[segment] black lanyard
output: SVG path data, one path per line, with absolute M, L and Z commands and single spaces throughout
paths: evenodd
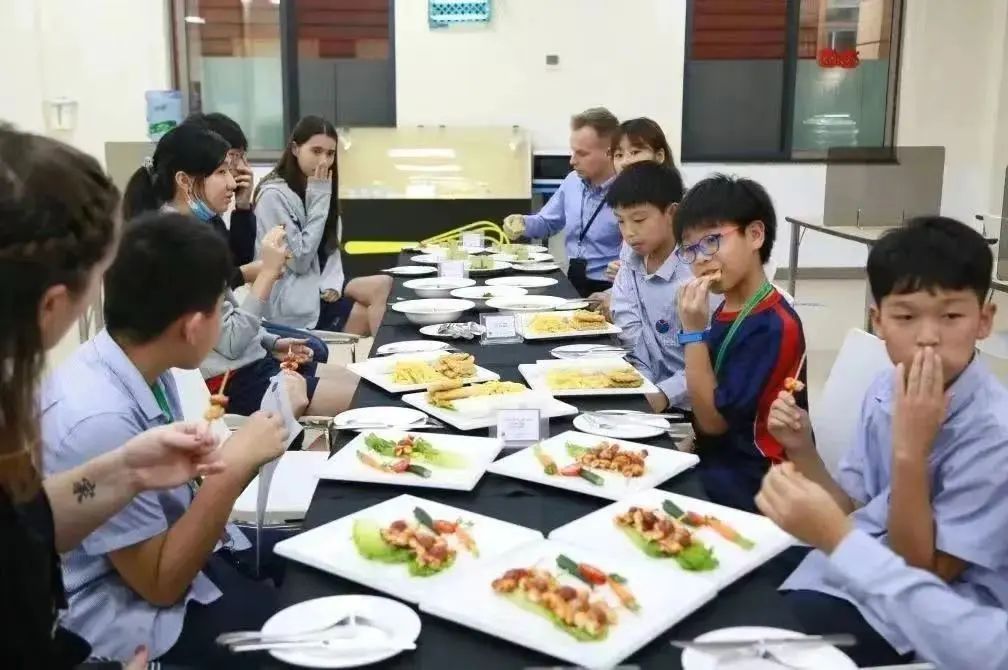
M 590 228 L 605 204 L 605 197 L 603 197 L 586 224 L 584 220 L 584 205 L 588 195 L 589 187 L 585 185 L 582 193 L 581 212 L 581 229 L 579 237 L 579 247 L 583 245 L 583 242 L 587 233 Z

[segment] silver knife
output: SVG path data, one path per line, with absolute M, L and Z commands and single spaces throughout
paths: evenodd
M 670 644 L 679 648 L 714 652 L 738 649 L 765 647 L 774 648 L 783 646 L 792 647 L 811 647 L 828 645 L 841 647 L 856 645 L 856 639 L 853 635 L 845 634 L 833 634 L 829 635 L 793 637 L 783 638 L 757 638 L 745 640 L 706 641 L 674 640 Z
M 335 642 L 343 642 L 346 638 L 329 638 L 324 639 L 262 643 L 238 644 L 229 647 L 230 653 L 238 653 L 267 650 L 332 649 L 341 653 L 353 652 L 400 651 L 414 650 L 417 646 L 411 642 L 400 642 L 392 640 L 370 642 L 359 644 L 345 644 L 334 645 Z

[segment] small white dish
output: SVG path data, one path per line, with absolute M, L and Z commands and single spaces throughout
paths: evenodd
M 384 269 L 383 272 L 398 276 L 415 276 L 436 273 L 437 269 L 433 267 L 425 266 L 410 265 L 406 266 L 398 266 Z
M 444 342 L 425 340 L 409 340 L 390 343 L 381 346 L 374 352 L 378 355 L 390 355 L 404 353 L 415 353 L 446 350 L 451 346 Z
M 427 415 L 414 409 L 395 406 L 376 406 L 352 409 L 341 413 L 333 418 L 333 426 L 339 430 L 370 431 L 376 430 L 372 428 L 357 428 L 353 425 L 390 425 L 407 430 L 411 425 L 424 423 L 427 419 Z
M 554 257 L 550 253 L 531 252 L 524 258 L 519 258 L 515 254 L 505 253 L 496 253 L 492 255 L 492 258 L 515 264 L 541 263 L 554 261 Z
M 486 301 L 487 306 L 498 310 L 503 313 L 510 313 L 515 314 L 537 312 L 552 309 L 566 304 L 567 300 L 556 296 L 536 295 L 528 295 L 515 297 L 492 298 Z
M 556 271 L 560 269 L 559 265 L 554 262 L 537 262 L 533 263 L 514 264 L 512 268 L 516 271 L 530 273 L 544 273 Z
M 421 254 L 410 258 L 410 262 L 426 265 L 436 265 L 445 259 L 445 254 L 439 254 L 429 253 L 427 254 Z
M 621 439 L 642 439 L 664 435 L 672 426 L 668 421 L 659 417 L 650 418 L 642 417 L 640 422 L 632 422 L 615 418 L 611 422 L 604 419 L 597 420 L 592 416 L 581 414 L 573 420 L 574 427 L 581 431 L 605 437 Z
M 439 324 L 458 320 L 465 311 L 473 309 L 476 305 L 472 301 L 446 298 L 435 298 L 403 301 L 391 304 L 391 310 L 404 314 L 408 321 L 417 325 Z
M 455 339 L 450 335 L 441 334 L 439 331 L 440 326 L 445 324 L 433 324 L 422 327 L 418 330 L 423 336 L 447 339 Z
M 327 622 L 335 622 L 351 614 L 379 622 L 383 629 L 394 632 L 396 644 L 414 643 L 419 636 L 422 622 L 413 609 L 397 601 L 384 597 L 361 595 L 344 595 L 319 598 L 298 603 L 282 610 L 265 622 L 261 631 L 267 635 L 293 634 L 317 629 Z M 377 647 L 365 651 L 351 650 L 340 651 L 338 642 L 330 649 L 274 650 L 269 652 L 272 656 L 286 663 L 307 668 L 349 668 L 372 664 L 396 656 L 400 651 L 393 649 L 381 649 L 377 646 L 387 640 L 387 635 L 373 628 L 362 626 L 359 635 L 352 640 L 347 640 L 347 645 L 359 645 L 363 642 L 373 642 Z
M 772 649 L 772 653 L 785 663 L 798 667 L 819 670 L 856 670 L 857 666 L 849 657 L 836 647 L 825 645 L 816 647 L 790 647 L 783 646 Z M 694 649 L 687 649 L 682 653 L 681 663 L 684 670 L 779 670 L 784 666 L 769 660 L 760 659 L 755 656 L 739 656 L 734 652 L 711 653 Z M 711 631 L 696 638 L 696 641 L 721 641 L 802 637 L 802 633 L 778 628 L 746 626 L 726 628 Z
M 414 290 L 417 295 L 422 298 L 447 298 L 453 290 L 465 287 L 470 287 L 476 284 L 475 280 L 466 278 L 450 277 L 425 277 L 404 282 L 404 287 Z
M 487 286 L 515 286 L 527 289 L 530 294 L 539 294 L 544 292 L 548 288 L 558 284 L 558 280 L 554 278 L 531 276 L 511 276 L 489 279 L 485 282 Z
M 538 361 L 534 364 L 519 364 L 518 369 L 533 390 L 540 390 L 558 397 L 622 395 L 636 395 L 658 393 L 661 391 L 651 381 L 641 375 L 641 385 L 633 387 L 554 388 L 549 384 L 548 373 L 552 372 L 573 370 L 577 372 L 603 373 L 619 371 L 631 367 L 624 359 L 617 356 L 612 358 L 593 358 L 576 361 L 549 359 Z
M 479 305 L 485 304 L 487 300 L 495 298 L 513 298 L 523 296 L 527 294 L 528 290 L 520 287 L 506 286 L 470 286 L 463 288 L 459 288 L 452 291 L 450 296 L 458 298 L 471 300 Z

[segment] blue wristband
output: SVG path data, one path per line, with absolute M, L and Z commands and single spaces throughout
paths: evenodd
M 680 346 L 692 343 L 702 342 L 705 338 L 707 331 L 697 331 L 689 332 L 679 331 L 677 334 L 677 341 Z

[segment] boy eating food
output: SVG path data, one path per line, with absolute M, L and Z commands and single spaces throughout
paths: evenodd
M 693 411 L 700 476 L 708 496 L 715 502 L 756 512 L 753 499 L 770 464 L 784 460 L 784 448 L 765 426 L 769 408 L 789 377 L 803 379 L 804 333 L 797 313 L 767 280 L 762 265 L 769 259 L 776 233 L 776 216 L 770 197 L 759 184 L 747 179 L 716 175 L 697 183 L 684 197 L 675 215 L 675 237 L 681 242 L 676 251 L 679 260 L 692 267 L 695 277 L 680 288 L 678 310 L 682 328 L 677 338 L 685 353 L 686 386 Z M 710 293 L 722 294 L 725 300 L 710 316 Z M 804 390 L 794 393 L 799 407 L 808 407 Z
M 866 269 L 875 304 L 870 313 L 876 330 L 896 368 L 880 374 L 865 395 L 855 444 L 840 462 L 838 479 L 833 480 L 813 447 L 807 414 L 782 393 L 772 405 L 768 424 L 799 472 L 826 490 L 852 520 L 854 527 L 886 544 L 910 565 L 929 571 L 948 582 L 956 592 L 979 603 L 1004 608 L 1008 602 L 1008 469 L 1008 392 L 977 358 L 974 345 L 990 333 L 996 306 L 986 301 L 992 278 L 992 253 L 981 235 L 960 222 L 943 217 L 921 217 L 885 235 L 871 248 Z M 807 631 L 852 632 L 860 642 L 850 655 L 860 666 L 898 662 L 912 648 L 899 623 L 887 620 L 862 593 L 832 578 L 826 554 L 815 550 L 781 586 Z

